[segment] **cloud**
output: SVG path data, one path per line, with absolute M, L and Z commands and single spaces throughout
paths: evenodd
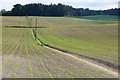
M 26 3 L 26 0 L 1 0 L 0 2 L 1 8 L 0 6 L 0 11 L 2 9 L 11 10 L 14 4 L 19 4 L 17 3 L 22 4 Z
M 99 9 L 103 10 L 104 9 L 117 8 L 118 6 L 118 2 L 77 2 L 73 3 L 68 3 L 71 5 L 72 5 L 77 8 L 84 8 L 97 9 L 98 10 Z

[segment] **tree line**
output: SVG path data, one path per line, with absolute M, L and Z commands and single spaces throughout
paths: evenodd
M 58 5 L 54 4 L 46 5 L 45 4 L 37 3 L 30 3 L 32 4 L 20 5 L 22 4 L 17 4 L 13 5 L 13 6 L 12 10 L 8 11 L 4 10 L 6 9 L 1 10 L 0 14 L 2 14 L 2 16 L 84 16 L 99 15 L 109 15 L 120 16 L 120 8 L 111 9 L 105 10 L 90 10 L 89 8 L 83 9 L 85 8 L 73 8 L 73 7 L 68 5 L 64 5 L 60 3 L 56 4 Z

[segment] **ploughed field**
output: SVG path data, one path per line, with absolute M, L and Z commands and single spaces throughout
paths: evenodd
M 25 17 L 3 17 L 2 39 L 2 71 L 1 73 L 3 78 L 32 78 L 30 77 L 39 78 L 91 78 L 95 77 L 97 78 L 101 78 L 116 77 L 106 72 L 95 67 L 80 61 L 76 59 L 71 57 L 52 50 L 40 45 L 33 37 L 32 33 L 31 28 L 18 28 L 22 26 L 27 26 L 26 24 L 27 22 Z M 37 30 L 37 34 L 38 38 L 44 42 L 44 43 L 66 50 L 78 53 L 78 54 L 82 54 L 87 56 L 101 59 L 118 65 L 117 58 L 118 54 L 117 50 L 118 50 L 118 39 L 117 21 L 100 21 L 88 20 L 72 18 L 44 17 L 38 17 L 38 22 L 37 24 L 39 28 Z M 31 26 L 34 26 L 35 22 L 34 16 L 33 19 Z

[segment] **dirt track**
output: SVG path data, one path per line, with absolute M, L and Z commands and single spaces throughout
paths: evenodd
M 8 44 L 3 44 L 3 48 L 2 63 L 2 77 L 5 78 L 96 78 L 94 77 L 101 78 L 112 78 L 116 77 L 116 76 L 99 69 L 100 68 L 95 67 L 84 62 L 76 59 L 70 56 L 61 54 L 60 52 L 55 51 L 45 48 L 42 46 L 38 45 L 38 44 L 34 39 L 31 33 L 31 30 L 29 29 L 16 29 L 18 33 L 19 34 L 15 33 L 17 34 L 11 32 L 12 35 L 7 35 L 9 34 L 3 35 L 3 40 L 7 41 L 9 38 Z
M 108 69 L 102 66 L 100 66 L 89 61 L 82 59 L 76 57 L 70 54 L 63 52 L 53 49 L 51 50 L 57 51 L 57 52 L 71 57 L 78 60 L 86 63 L 90 65 L 98 68 L 111 74 L 117 77 L 118 75 L 118 73 L 114 71 Z M 47 48 L 51 49 L 52 48 L 46 47 Z

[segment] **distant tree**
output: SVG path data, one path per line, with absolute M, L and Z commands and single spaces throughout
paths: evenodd
M 18 4 L 14 5 L 14 7 L 11 11 L 13 16 L 23 16 L 24 14 L 24 6 L 21 5 L 21 4 Z
M 30 16 L 83 16 L 98 15 L 111 15 L 120 16 L 120 8 L 111 9 L 105 10 L 89 10 L 89 8 L 83 9 L 85 8 L 73 8 L 73 7 L 68 5 L 64 5 L 60 3 L 59 2 L 56 6 L 56 4 L 52 4 L 52 2 L 50 5 L 46 5 L 39 3 L 31 3 L 33 4 L 29 4 L 23 5 L 19 4 L 13 5 L 13 7 L 11 11 L 5 11 L 5 10 L 4 8 L 1 12 L 3 16 L 27 16 L 25 15 Z
M 2 9 L 0 12 L 4 14 L 6 11 L 5 9 Z
M 3 8 L 0 12 L 0 15 L 5 16 L 11 16 L 11 11 L 7 11 L 4 9 Z

